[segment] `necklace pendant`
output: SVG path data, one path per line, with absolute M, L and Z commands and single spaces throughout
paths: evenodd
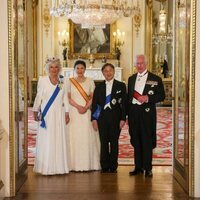
M 140 78 L 138 78 L 138 81 L 140 81 Z

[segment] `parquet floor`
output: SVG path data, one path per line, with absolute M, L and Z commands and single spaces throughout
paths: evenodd
M 5 199 L 26 200 L 95 200 L 185 200 L 189 199 L 187 195 L 172 176 L 172 167 L 168 166 L 155 166 L 153 169 L 153 178 L 145 178 L 142 174 L 131 178 L 127 173 L 132 170 L 132 166 L 119 166 L 117 174 L 103 174 L 98 171 L 94 172 L 86 172 L 82 173 L 72 172 L 68 175 L 50 176 L 43 176 L 36 174 L 32 172 L 32 167 L 29 167 L 28 179 L 22 187 L 15 198 L 7 198 Z

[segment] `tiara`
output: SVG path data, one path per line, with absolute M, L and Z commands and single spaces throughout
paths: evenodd
M 53 62 L 60 62 L 60 59 L 55 57 L 51 57 L 53 58 L 47 58 L 45 62 L 47 64 Z

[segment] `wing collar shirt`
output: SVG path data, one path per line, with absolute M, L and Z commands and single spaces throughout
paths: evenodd
M 138 71 L 135 84 L 135 88 L 134 89 L 139 93 L 142 95 L 144 90 L 147 79 L 148 73 L 147 68 L 143 73 L 139 73 Z M 132 103 L 135 104 L 141 105 L 141 103 L 137 100 L 134 98 L 133 97 Z
M 114 79 L 114 78 L 109 81 L 105 81 L 106 87 L 106 96 L 110 95 L 111 93 Z M 108 103 L 104 106 L 104 109 L 108 108 L 107 107 L 111 109 L 110 102 Z

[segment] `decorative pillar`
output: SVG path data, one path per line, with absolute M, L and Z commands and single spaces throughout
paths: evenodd
M 145 48 L 146 46 L 145 53 L 146 54 L 148 61 L 148 68 L 151 72 L 152 68 L 152 61 L 151 63 L 152 59 L 152 14 L 153 4 L 153 0 L 146 0 L 145 12 L 146 14 L 145 18 L 146 24 L 146 28 L 145 33 L 146 31 L 145 44 L 146 42 Z

